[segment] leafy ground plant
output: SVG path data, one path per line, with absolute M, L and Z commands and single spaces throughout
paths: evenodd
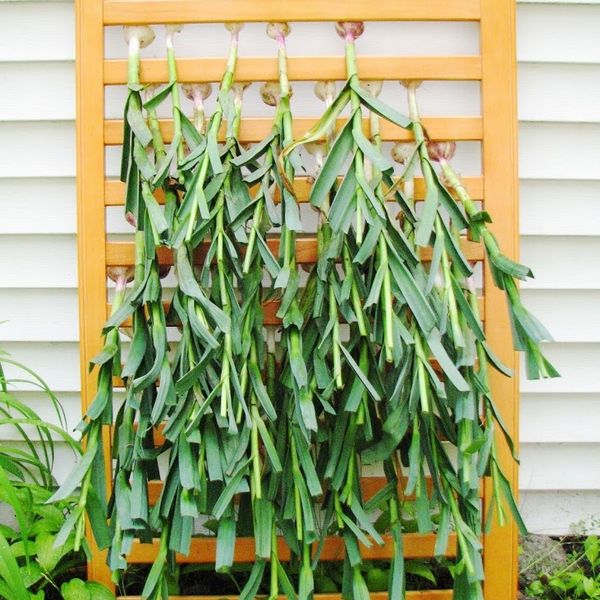
M 75 532 L 71 530 L 65 536 L 60 533 L 65 519 L 77 506 L 77 496 L 73 495 L 55 504 L 48 504 L 55 482 L 53 471 L 58 443 L 71 449 L 77 457 L 81 451 L 79 443 L 66 432 L 67 425 L 63 409 L 57 397 L 37 374 L 2 351 L 0 355 L 0 440 L 9 440 L 0 442 L 0 502 L 5 519 L 0 523 L 0 596 L 7 600 L 56 600 L 67 597 L 61 591 L 61 586 L 75 574 L 81 574 L 85 567 L 85 554 L 75 550 Z M 55 424 L 43 419 L 21 399 L 19 389 L 38 390 L 53 410 Z M 7 377 L 4 370 L 9 365 L 15 376 Z
M 591 535 L 580 542 L 565 544 L 571 547 L 568 564 L 556 572 L 542 574 L 539 579 L 533 582 L 525 592 L 529 597 L 538 598 L 542 600 L 566 600 L 595 599 L 600 598 L 600 541 L 597 535 Z

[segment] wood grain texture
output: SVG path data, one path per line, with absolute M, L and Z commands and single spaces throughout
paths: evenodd
M 453 594 L 451 590 L 426 590 L 424 591 L 410 591 L 406 593 L 406 600 L 452 600 Z M 238 600 L 240 596 L 229 595 L 207 596 L 189 596 L 170 596 L 171 600 Z M 313 596 L 314 600 L 342 600 L 341 594 L 333 593 L 324 594 L 318 593 Z M 371 600 L 387 600 L 388 594 L 384 592 L 376 592 L 370 594 Z M 141 600 L 141 596 L 118 596 L 117 600 Z M 279 596 L 277 600 L 287 600 L 288 596 Z M 266 600 L 266 595 L 257 597 Z
M 181 564 L 198 563 L 207 564 L 214 563 L 216 554 L 216 537 L 196 537 L 192 539 L 189 555 L 176 555 L 177 562 Z M 405 558 L 411 559 L 420 558 L 429 558 L 433 556 L 436 534 L 420 534 L 408 533 L 403 536 Z M 366 560 L 391 559 L 393 552 L 393 546 L 391 536 L 383 536 L 384 546 L 374 544 L 370 547 L 359 544 L 362 558 Z M 128 560 L 130 564 L 142 564 L 152 562 L 158 548 L 158 539 L 151 544 L 144 544 L 134 541 Z M 333 561 L 342 560 L 344 556 L 344 540 L 339 537 L 327 537 L 320 558 L 325 561 Z M 236 539 L 234 554 L 234 562 L 254 562 L 254 538 L 243 537 Z M 285 561 L 290 560 L 290 551 L 283 538 L 278 538 L 278 553 L 280 560 Z M 456 534 L 450 534 L 446 556 L 452 557 L 456 555 Z
M 367 501 L 379 491 L 387 484 L 387 479 L 384 477 L 369 476 L 361 478 L 361 488 L 364 500 Z M 164 483 L 160 481 L 148 481 L 148 496 L 150 505 L 155 504 L 159 497 Z M 408 478 L 404 477 L 398 486 L 400 498 L 410 501 L 414 500 L 414 495 L 405 495 L 404 490 L 408 482 Z M 430 477 L 426 477 L 426 481 L 428 493 L 431 493 L 433 489 L 433 483 Z M 154 435 L 155 440 L 159 442 L 163 440 L 158 434 Z M 483 486 L 480 487 L 480 495 L 483 496 Z
M 96 389 L 96 374 L 90 374 L 87 367 L 101 348 L 102 343 L 100 335 L 105 318 L 105 212 L 101 201 L 104 183 L 104 140 L 103 136 L 104 92 L 101 77 L 93 65 L 100 65 L 104 55 L 102 17 L 102 3 L 98 1 L 76 0 L 77 33 L 77 177 L 79 300 L 80 328 L 80 359 L 82 412 L 86 412 L 94 397 Z M 97 549 L 88 524 L 86 536 L 92 552 L 92 558 L 88 565 L 88 577 L 92 580 L 100 581 L 111 587 L 110 572 L 105 563 L 105 553 Z M 108 428 L 104 428 L 102 440 L 106 451 L 110 445 L 110 436 Z M 111 464 L 107 460 L 106 467 L 107 482 L 112 479 Z
M 421 0 L 417 2 L 373 2 L 362 0 L 345 0 L 341 2 L 324 2 L 320 0 L 255 0 L 251 1 L 221 0 L 217 3 L 201 2 L 197 0 L 104 0 L 104 24 L 116 25 L 146 23 L 150 24 L 177 23 L 196 23 L 290 21 L 316 21 L 363 20 L 390 21 L 411 20 L 434 21 L 442 20 L 459 21 L 474 21 L 480 18 L 481 9 L 479 0 Z
M 431 117 L 422 119 L 430 139 L 438 141 L 450 140 L 459 141 L 481 141 L 483 134 L 482 119 L 478 117 Z M 270 117 L 262 118 L 247 118 L 241 121 L 238 139 L 243 143 L 260 142 L 271 132 L 273 121 Z M 380 127 L 381 140 L 386 141 L 413 141 L 412 132 L 387 121 L 382 121 Z M 119 119 L 105 120 L 104 131 L 104 139 L 107 146 L 122 144 L 123 134 L 123 121 Z M 300 139 L 318 120 L 311 118 L 295 118 L 293 122 L 293 133 L 294 139 Z M 159 124 L 164 141 L 171 142 L 173 135 L 173 122 L 169 119 L 160 119 Z M 219 141 L 224 141 L 227 126 L 224 122 L 219 133 Z M 347 121 L 343 119 L 338 119 L 335 130 L 339 131 Z M 365 133 L 369 133 L 369 122 L 366 118 L 362 121 Z
M 125 195 L 125 184 L 119 180 L 111 179 L 105 180 L 104 195 L 104 201 L 106 206 L 123 206 Z M 483 177 L 466 177 L 461 179 L 464 186 L 468 191 L 472 199 L 479 201 L 483 201 Z M 312 185 L 311 181 L 305 177 L 296 177 L 294 184 L 294 189 L 297 201 L 300 203 L 308 203 L 310 192 Z M 415 201 L 421 201 L 424 199 L 426 190 L 424 182 L 420 176 L 415 179 Z M 158 202 L 164 204 L 164 196 L 161 190 L 157 190 L 156 195 Z M 278 202 L 278 194 L 275 193 L 274 201 Z
M 494 216 L 493 231 L 505 253 L 511 258 L 518 259 L 518 194 L 517 147 L 515 5 L 514 0 L 482 0 L 481 43 L 483 66 L 482 99 L 484 126 L 483 168 L 485 176 L 486 209 Z M 518 446 L 518 407 L 519 389 L 518 372 L 519 362 L 512 345 L 509 319 L 503 292 L 495 288 L 490 270 L 485 266 L 484 281 L 486 312 L 495 316 L 486 323 L 486 335 L 491 346 L 501 359 L 515 374 L 511 380 L 492 370 L 490 374 L 493 394 L 500 412 L 514 441 Z M 509 522 L 501 528 L 496 522 L 484 538 L 485 600 L 514 600 L 517 593 L 518 565 L 518 532 L 514 522 L 509 516 Z M 518 487 L 518 468 L 504 440 L 498 435 L 498 459 L 516 495 Z M 490 498 L 491 490 L 488 482 L 485 498 Z
M 481 58 L 477 56 L 431 57 L 363 56 L 357 58 L 358 68 L 361 79 L 390 80 L 481 80 Z M 346 80 L 346 70 L 345 59 L 341 56 L 324 56 L 315 61 L 315 57 L 289 57 L 288 62 L 288 77 L 290 81 Z M 177 62 L 178 80 L 183 83 L 210 82 L 220 81 L 226 65 L 226 58 L 179 58 Z M 240 57 L 236 66 L 235 79 L 241 82 L 274 81 L 278 79 L 277 59 L 268 57 Z M 143 83 L 165 83 L 169 81 L 167 63 L 166 59 L 146 59 L 141 62 L 140 78 Z M 124 85 L 127 80 L 127 59 L 113 59 L 104 61 L 104 85 Z
M 106 242 L 106 266 L 129 266 L 134 264 L 134 242 Z M 310 265 L 315 263 L 317 259 L 317 241 L 315 236 L 298 236 L 296 243 L 296 261 L 298 265 Z M 481 261 L 484 257 L 484 251 L 481 245 L 462 238 L 461 247 L 465 257 L 471 261 Z M 163 265 L 173 265 L 173 253 L 170 249 L 162 247 L 157 249 L 158 261 Z M 196 249 L 195 264 L 202 264 L 209 249 L 209 242 L 204 242 Z M 277 256 L 279 249 L 279 238 L 270 237 L 267 242 L 273 254 Z M 432 254 L 432 248 L 421 248 L 421 258 L 426 261 L 430 261 Z
M 263 313 L 264 325 L 269 326 L 275 326 L 281 324 L 281 319 L 276 314 L 280 306 L 280 300 L 270 300 L 264 302 L 262 306 Z M 479 298 L 479 307 L 481 319 L 485 322 L 485 303 L 483 298 Z M 123 327 L 130 327 L 132 324 L 132 318 L 128 317 L 122 324 Z M 163 305 L 166 313 L 170 309 L 171 303 L 169 302 L 164 302 Z M 112 305 L 113 304 L 107 303 L 107 319 L 111 313 Z

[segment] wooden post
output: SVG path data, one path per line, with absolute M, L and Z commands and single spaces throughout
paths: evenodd
M 76 70 L 77 74 L 77 172 L 78 260 L 80 334 L 81 400 L 82 412 L 86 412 L 94 397 L 96 389 L 95 373 L 91 374 L 87 370 L 91 359 L 101 348 L 101 331 L 106 317 L 105 212 L 103 196 L 104 190 L 104 92 L 101 67 L 104 57 L 103 0 L 76 0 L 77 38 Z M 87 539 L 92 551 L 92 559 L 88 566 L 88 578 L 111 585 L 110 571 L 105 563 L 105 553 L 99 551 L 87 526 Z M 106 427 L 103 440 L 105 450 L 110 447 L 109 431 Z M 110 482 L 110 461 L 107 461 L 107 475 Z
M 518 258 L 518 189 L 517 154 L 515 3 L 511 0 L 482 0 L 481 31 L 481 47 L 483 76 L 482 83 L 484 199 L 486 208 L 494 218 L 492 229 L 505 253 L 512 258 Z M 519 395 L 518 358 L 512 346 L 510 325 L 504 292 L 495 288 L 490 271 L 486 267 L 484 277 L 484 294 L 487 319 L 486 330 L 489 343 L 505 364 L 514 371 L 514 379 L 509 379 L 492 371 L 491 383 L 497 405 L 514 440 L 518 444 L 518 401 Z M 503 528 L 495 524 L 484 540 L 485 588 L 485 600 L 512 600 L 516 597 L 518 574 L 518 529 L 511 518 Z M 516 493 L 518 489 L 518 469 L 505 442 L 498 436 L 499 457 L 502 468 Z M 488 500 L 491 491 L 488 484 L 484 499 Z

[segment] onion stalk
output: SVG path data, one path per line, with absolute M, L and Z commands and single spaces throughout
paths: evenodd
M 156 555 L 141 596 L 154 600 L 168 598 L 168 577 L 176 553 L 188 554 L 197 517 L 210 517 L 204 525 L 216 534 L 216 570 L 224 574 L 233 568 L 236 536 L 254 536 L 255 560 L 240 598 L 251 600 L 268 584 L 270 600 L 283 595 L 309 600 L 315 591 L 314 573 L 326 536 L 340 535 L 345 546 L 343 596 L 363 600 L 369 597 L 359 545 L 383 544 L 382 533 L 390 533 L 394 544 L 388 585 L 390 600 L 401 600 L 405 594 L 403 497 L 411 494 L 418 532 L 437 532 L 435 555 L 445 555 L 451 529 L 456 535 L 455 595 L 463 600 L 482 599 L 482 509 L 478 492 L 482 477 L 491 476 L 490 512 L 505 522 L 507 504 L 522 527 L 510 486 L 500 467 L 495 432 L 498 427 L 513 448 L 491 394 L 489 368 L 509 374 L 489 349 L 480 317 L 472 267 L 461 249 L 462 234 L 484 245 L 496 284 L 506 292 L 517 348 L 526 351 L 530 376 L 557 375 L 537 346 L 548 334 L 522 305 L 515 281 L 531 275 L 527 268 L 503 256 L 489 228 L 490 216 L 476 207 L 451 164 L 456 144 L 428 140 L 418 112 L 415 81 L 407 82 L 409 118 L 379 100 L 380 82 L 359 80 L 355 44 L 363 30 L 363 23 L 338 23 L 336 27 L 345 44 L 347 80 L 338 94 L 332 82 L 319 82 L 314 91 L 326 105 L 321 119 L 298 141 L 293 140 L 286 40 L 291 28 L 285 23 L 268 23 L 267 34 L 277 43 L 278 79 L 261 87 L 263 101 L 274 108 L 273 126 L 264 141 L 242 150 L 239 135 L 245 84 L 234 81 L 240 24 L 230 24 L 230 51 L 213 113 L 206 123 L 204 105 L 211 86 L 194 84 L 180 88 L 194 104 L 191 121 L 181 111 L 174 42 L 179 26 L 167 27 L 168 86 L 159 91 L 141 86 L 139 50 L 154 37 L 149 27 L 127 28 L 129 76 L 121 176 L 126 185 L 125 219 L 135 228 L 135 268 L 109 272 L 116 286 L 102 352 L 92 361 L 98 368 L 98 392 L 81 425 L 87 452 L 52 500 L 64 498 L 81 485 L 80 500 L 58 536 L 67 537 L 74 529 L 76 547 L 82 546 L 86 514 L 98 546 L 108 548 L 108 563 L 118 581 L 133 541 L 159 537 Z M 304 227 L 295 193 L 302 147 L 314 157 L 309 201 L 318 214 L 317 260 L 303 285 L 295 249 Z M 381 118 L 413 132 L 415 144 L 395 145 L 391 156 L 403 169 L 398 179 L 380 138 Z M 173 247 L 177 284 L 168 315 L 164 314 L 161 278 L 170 270 L 158 263 L 160 246 Z M 363 464 L 382 464 L 387 484 L 371 499 L 362 497 Z M 175 138 L 166 149 L 158 125 L 157 108 L 170 97 Z M 148 504 L 148 480 L 159 478 L 158 458 L 169 458 L 161 493 L 153 507 Z M 277 301 L 280 339 L 264 321 L 264 302 Z M 125 400 L 115 416 L 112 411 L 113 375 L 125 383 Z M 419 168 L 427 187 L 421 212 L 415 209 L 414 176 Z M 122 366 L 119 327 L 132 319 L 130 349 Z M 114 425 L 112 457 L 102 456 L 103 426 Z M 284 567 L 277 550 L 280 534 L 291 550 L 291 565 Z M 111 499 L 106 498 L 105 465 L 115 462 Z M 181 339 L 170 349 L 166 324 L 178 326 Z M 278 255 L 268 231 L 281 227 Z M 351 116 L 338 131 L 337 121 L 347 107 Z M 154 196 L 161 189 L 166 199 L 164 212 Z M 154 431 L 162 426 L 163 444 L 155 444 Z M 287 573 L 298 572 L 297 589 Z M 218 140 L 226 124 L 224 143 Z

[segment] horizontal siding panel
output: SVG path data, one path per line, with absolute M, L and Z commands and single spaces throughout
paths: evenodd
M 74 8 L 72 3 L 44 2 L 0 2 L 0 61 L 24 61 L 28 62 L 37 61 L 50 61 L 73 60 L 75 55 L 74 14 Z
M 11 358 L 22 363 L 34 371 L 45 380 L 48 386 L 57 394 L 64 392 L 78 392 L 80 388 L 79 357 L 79 344 L 74 342 L 63 343 L 47 342 L 30 343 L 24 342 L 7 342 L 1 344 L 2 349 L 10 354 Z M 7 364 L 5 372 L 8 379 L 16 377 L 22 378 L 22 371 Z M 32 389 L 24 387 L 20 389 Z
M 522 291 L 525 304 L 541 321 L 547 328 L 557 342 L 600 342 L 600 290 L 538 290 L 528 289 Z
M 517 60 L 529 62 L 594 63 L 600 62 L 600 37 L 597 33 L 600 29 L 600 5 L 559 5 L 552 4 L 518 6 L 517 19 Z
M 58 425 L 60 422 L 52 405 L 47 395 L 41 392 L 29 391 L 20 391 L 15 393 L 18 399 L 26 404 L 39 415 L 42 420 Z M 74 429 L 81 419 L 81 399 L 79 393 L 75 392 L 65 392 L 56 394 L 65 414 L 67 425 L 67 431 L 75 436 Z M 6 432 L 2 430 L 2 439 L 13 440 L 19 438 L 14 432 Z
M 600 393 L 600 379 L 596 376 L 600 362 L 600 344 L 596 343 L 552 343 L 543 345 L 543 351 L 561 374 L 560 378 L 540 380 L 527 380 L 525 376 L 525 369 L 521 368 L 520 388 L 522 393 L 535 394 L 545 394 L 554 393 L 567 394 L 584 393 L 595 394 Z
M 0 221 L 0 234 L 76 234 L 76 184 L 74 178 L 31 178 L 11 179 L 0 179 L 0 213 L 2 217 Z
M 536 395 L 522 394 L 520 409 L 520 443 L 600 443 L 600 394 L 576 394 L 572 395 L 554 394 L 542 394 Z
M 535 277 L 523 283 L 523 289 L 586 289 L 595 290 L 600 289 L 600 237 L 583 237 L 527 236 L 521 238 L 521 261 L 529 266 L 533 271 Z
M 4 150 L 0 167 L 0 178 L 37 177 L 75 177 L 75 126 L 73 121 L 53 122 L 47 121 L 37 122 L 16 122 L 0 122 L 0 147 Z
M 594 444 L 548 443 L 544 444 L 522 444 L 520 451 L 521 463 L 519 477 L 519 485 L 521 490 L 600 490 L 600 445 Z
M 76 183 L 74 178 L 64 178 L 14 179 L 0 179 L 0 234 L 39 235 L 62 234 L 76 235 Z M 132 229 L 123 218 L 123 206 L 112 206 L 106 208 L 107 230 L 111 233 L 132 233 Z M 18 201 L 14 200 L 18 192 Z
M 566 123 L 534 123 L 528 122 L 519 124 L 520 145 L 519 150 L 519 168 L 520 176 L 525 179 L 570 180 L 600 180 L 600 172 L 598 162 L 600 155 L 600 124 Z
M 74 235 L 56 235 L 48 236 L 16 235 L 14 236 L 0 236 L 0 271 L 2 275 L 0 282 L 0 288 L 75 288 L 77 284 L 76 251 L 76 241 Z
M 54 452 L 53 475 L 59 485 L 66 480 L 71 471 L 76 460 L 80 455 L 68 445 L 66 443 L 57 441 L 54 446 Z M 14 513 L 10 512 L 5 509 L 6 505 L 3 503 L 0 507 L 0 521 L 4 525 L 9 524 L 14 517 Z M 10 445 L 25 450 L 25 444 L 14 442 Z
M 521 176 L 525 179 L 600 180 L 600 173 L 595 165 L 600 154 L 600 125 L 577 124 L 521 123 L 520 128 L 521 141 L 520 150 L 520 162 Z M 0 164 L 0 177 L 71 177 L 75 175 L 74 152 L 74 122 L 10 122 L 0 123 L 0 143 L 2 147 L 10 149 Z M 107 153 L 109 157 L 107 173 L 113 176 L 118 164 L 119 148 L 110 148 Z M 457 164 L 457 168 L 465 175 L 475 175 L 478 173 L 462 170 L 465 165 Z M 579 157 L 577 161 L 571 159 L 575 156 Z
M 564 181 L 520 180 L 520 227 L 521 235 L 530 236 L 538 235 L 555 236 L 600 236 L 600 181 Z
M 518 111 L 519 119 L 526 121 L 585 122 L 600 122 L 600 115 L 598 108 L 600 101 L 600 65 L 549 64 L 533 63 L 523 63 L 518 67 Z
M 526 524 L 530 532 L 548 535 L 563 535 L 589 533 L 600 533 L 600 522 L 598 517 L 600 502 L 600 491 L 587 491 L 583 490 L 571 491 L 549 490 L 551 491 L 525 491 L 520 493 L 519 505 Z
M 75 71 L 73 62 L 56 62 L 6 63 L 0 62 L 0 81 L 2 81 L 3 92 L 0 96 L 0 121 L 55 120 L 75 119 Z
M 0 295 L 0 313 L 4 322 L 0 326 L 0 344 L 5 341 L 32 341 L 76 342 L 79 338 L 78 319 L 78 298 L 77 289 L 4 289 Z

